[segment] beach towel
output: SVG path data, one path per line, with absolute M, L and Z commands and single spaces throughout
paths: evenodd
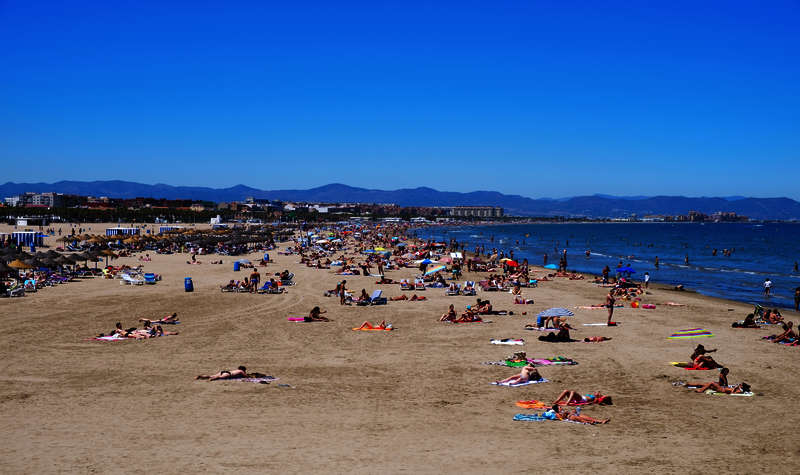
M 548 419 L 538 414 L 534 413 L 535 414 L 515 414 L 513 418 L 514 421 L 544 421 L 548 420 Z
M 710 390 L 705 391 L 705 394 L 712 395 L 733 396 L 747 397 L 751 397 L 754 396 L 754 392 L 739 393 L 729 394 L 712 390 L 708 389 Z
M 600 305 L 594 306 L 577 306 L 574 308 L 579 309 L 594 310 L 607 309 L 608 307 L 604 305 Z M 614 308 L 622 308 L 625 306 L 621 305 L 614 305 Z
M 280 379 L 272 376 L 262 376 L 264 377 L 246 378 L 235 378 L 230 380 L 234 381 L 238 381 L 252 383 L 264 384 L 268 384 L 271 382 Z M 220 380 L 223 381 L 225 380 Z
M 500 345 L 524 345 L 524 340 L 522 339 L 491 339 L 490 342 L 491 344 Z
M 291 322 L 305 322 L 305 317 L 288 317 L 287 320 Z
M 536 366 L 537 367 L 542 366 L 565 365 L 577 365 L 578 363 L 573 360 L 562 357 L 556 357 L 553 359 L 538 359 L 540 358 L 527 359 L 527 361 L 515 360 L 505 360 L 484 362 L 485 365 L 495 365 L 513 367 L 522 367 L 528 365 Z
M 552 403 L 548 403 L 533 399 L 535 400 L 522 400 L 515 403 L 518 407 L 529 409 L 549 409 L 552 405 Z M 567 404 L 563 402 L 559 402 L 559 405 L 578 406 L 590 405 L 596 403 L 596 398 L 595 400 L 587 401 L 579 403 L 571 402 Z
M 121 337 L 123 336 L 115 335 L 107 335 L 109 336 L 96 337 L 92 338 L 92 340 L 101 341 L 120 341 L 133 340 L 133 338 Z
M 531 326 L 531 327 L 526 326 L 524 329 L 527 330 L 535 331 L 546 332 L 558 331 L 560 329 L 556 328 L 548 328 Z
M 360 328 L 356 327 L 358 328 L 352 328 L 353 331 L 391 331 L 394 329 L 392 328 Z
M 681 330 L 674 333 L 670 335 L 667 339 L 687 339 L 696 338 L 713 337 L 714 335 L 709 331 L 702 328 L 693 328 L 691 329 Z
M 710 370 L 711 368 L 697 367 L 693 364 L 695 363 L 688 362 L 670 362 L 670 365 L 682 368 L 688 370 Z
M 546 383 L 550 381 L 542 377 L 542 379 L 533 381 L 535 380 L 519 383 L 504 383 L 492 382 L 489 384 L 493 385 L 511 387 L 518 387 L 525 386 L 533 384 Z

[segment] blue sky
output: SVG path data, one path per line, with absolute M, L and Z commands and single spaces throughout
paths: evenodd
M 290 2 L 39 2 L 0 0 L 0 182 L 117 179 L 154 183 L 224 187 L 240 183 L 265 189 L 305 188 L 336 182 L 383 190 L 422 185 L 449 191 L 494 190 L 534 197 L 560 197 L 586 194 L 723 196 L 730 195 L 800 197 L 800 63 L 799 2 L 535 2 L 311 2 L 289 6 Z

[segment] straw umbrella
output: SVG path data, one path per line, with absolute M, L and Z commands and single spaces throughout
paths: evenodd
M 19 259 L 16 259 L 7 265 L 10 267 L 18 270 L 21 269 L 30 269 L 34 267 L 30 265 L 23 261 Z

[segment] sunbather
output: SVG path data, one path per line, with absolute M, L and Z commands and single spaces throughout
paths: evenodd
M 390 300 L 393 301 L 399 301 L 408 300 L 408 298 L 405 294 L 401 294 L 403 295 L 391 297 Z
M 173 314 L 165 316 L 158 320 L 153 320 L 142 318 L 139 319 L 140 322 L 145 322 L 149 324 L 169 324 L 173 323 L 178 322 L 177 313 L 173 313 Z
M 305 322 L 309 322 L 318 321 L 329 322 L 330 320 L 329 318 L 321 316 L 321 314 L 326 313 L 328 311 L 322 311 L 319 306 L 315 306 L 304 319 Z
M 538 381 L 544 379 L 539 373 L 536 367 L 531 365 L 527 365 L 523 367 L 520 373 L 502 380 L 496 381 L 497 384 L 518 384 L 525 383 L 531 381 Z
M 548 419 L 557 420 L 565 420 L 587 424 L 603 424 L 608 423 L 611 419 L 596 419 L 586 415 L 580 414 L 580 407 L 571 412 L 567 410 L 562 411 L 558 404 L 554 404 L 551 408 L 543 413 L 542 416 Z
M 539 341 L 556 342 L 569 342 L 573 341 L 570 336 L 569 330 L 572 328 L 566 323 L 560 323 L 559 327 L 559 331 L 557 333 L 551 332 L 544 335 L 538 337 Z
M 722 386 L 719 384 L 714 382 L 710 382 L 694 390 L 699 393 L 702 393 L 708 390 L 710 390 L 721 393 L 730 394 L 738 394 L 747 393 L 751 392 L 751 388 L 748 384 L 744 382 L 734 386 Z
M 554 405 L 561 404 L 569 405 L 590 403 L 611 405 L 612 403 L 611 396 L 605 396 L 598 392 L 582 395 L 575 391 L 571 390 L 564 390 L 553 403 Z
M 443 314 L 440 318 L 441 323 L 442 322 L 447 321 L 455 321 L 457 317 L 457 314 L 454 308 L 454 304 L 450 304 L 449 308 L 447 313 Z
M 583 342 L 602 342 L 607 341 L 613 339 L 609 337 L 599 336 L 591 336 L 593 337 L 588 337 L 584 338 Z
M 690 359 L 694 364 L 695 368 L 701 368 L 712 369 L 722 367 L 722 365 L 718 364 L 713 358 L 707 355 L 707 353 L 716 352 L 717 349 L 706 350 L 702 344 L 698 344 L 691 356 Z
M 735 328 L 761 328 L 755 321 L 755 316 L 752 312 L 746 316 L 746 318 L 741 322 L 733 322 L 732 327 Z
M 797 335 L 793 329 L 793 322 L 790 321 L 783 324 L 783 330 L 784 330 L 781 334 L 769 336 L 768 339 L 772 340 L 774 343 L 789 342 L 796 341 Z
M 202 380 L 207 380 L 212 381 L 226 379 L 239 379 L 248 377 L 245 366 L 240 366 L 236 369 L 231 371 L 229 370 L 222 370 L 217 373 L 213 375 L 198 375 L 195 379 Z
M 369 321 L 365 321 L 357 330 L 390 330 L 393 328 L 392 324 L 381 321 L 381 323 L 377 325 L 372 325 Z
M 729 368 L 721 368 L 718 381 L 718 386 L 725 387 L 729 386 L 727 376 L 729 373 Z M 700 382 L 687 382 L 684 386 L 691 387 L 701 387 L 710 383 Z

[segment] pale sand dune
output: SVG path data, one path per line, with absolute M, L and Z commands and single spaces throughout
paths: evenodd
M 646 302 L 679 301 L 687 307 L 658 306 L 655 310 L 616 309 L 617 328 L 585 327 L 580 323 L 604 321 L 604 311 L 576 310 L 574 337 L 609 335 L 611 342 L 555 344 L 536 341 L 540 333 L 521 330 L 535 313 L 552 306 L 572 307 L 601 302 L 606 291 L 584 281 L 558 280 L 524 292 L 536 305 L 512 305 L 511 294 L 479 292 L 499 309 L 513 309 L 515 316 L 492 316 L 493 324 L 450 325 L 436 321 L 451 302 L 462 308 L 474 297 L 446 297 L 441 289 L 426 290 L 427 302 L 393 302 L 380 307 L 340 307 L 335 299 L 322 297 L 342 277 L 297 265 L 298 258 L 271 254 L 270 273 L 289 268 L 299 282 L 285 295 L 222 294 L 217 286 L 245 274 L 232 272 L 232 258 L 223 257 L 225 265 L 186 265 L 187 255 L 155 256 L 145 269 L 165 276 L 157 286 L 133 287 L 98 278 L 42 290 L 23 299 L 0 299 L 2 373 L 0 379 L 0 423 L 3 427 L 0 460 L 6 473 L 77 472 L 333 472 L 493 473 L 514 472 L 673 472 L 677 471 L 796 472 L 785 456 L 796 455 L 797 405 L 800 376 L 794 369 L 800 350 L 759 341 L 777 329 L 735 330 L 729 324 L 747 314 L 748 305 L 655 289 Z M 612 420 L 605 426 L 512 421 L 518 399 L 554 399 L 563 388 L 612 394 L 614 406 L 585 408 L 585 414 Z M 713 356 L 731 368 L 730 381 L 751 383 L 757 398 L 709 397 L 669 385 L 674 379 L 716 380 L 716 371 L 694 372 L 668 366 L 669 361 L 686 360 L 697 342 L 721 350 Z M 519 349 L 534 357 L 567 356 L 578 360 L 578 366 L 540 369 L 552 383 L 516 388 L 493 387 L 488 382 L 513 374 L 513 369 L 480 364 L 503 357 Z M 112 329 L 116 320 L 133 327 L 138 317 L 156 318 L 177 311 L 183 323 L 169 328 L 182 334 L 145 341 L 106 343 L 83 340 L 93 334 Z M 194 381 L 194 376 L 240 365 L 281 378 L 270 385 Z M 303 314 L 320 304 L 334 322 L 307 324 L 287 323 L 286 316 Z M 683 341 L 666 340 L 671 331 L 697 326 L 714 331 L 715 338 Z M 366 320 L 390 320 L 397 329 L 392 332 L 354 332 L 349 329 Z M 350 288 L 375 290 L 374 277 L 346 276 Z M 526 338 L 525 347 L 490 346 L 490 338 Z M 183 277 L 192 276 L 196 292 L 184 293 Z M 415 274 L 413 268 L 387 274 L 395 280 Z M 399 285 L 383 285 L 386 296 L 400 295 Z M 138 264 L 136 257 L 114 262 Z M 219 257 L 201 256 L 203 263 Z

